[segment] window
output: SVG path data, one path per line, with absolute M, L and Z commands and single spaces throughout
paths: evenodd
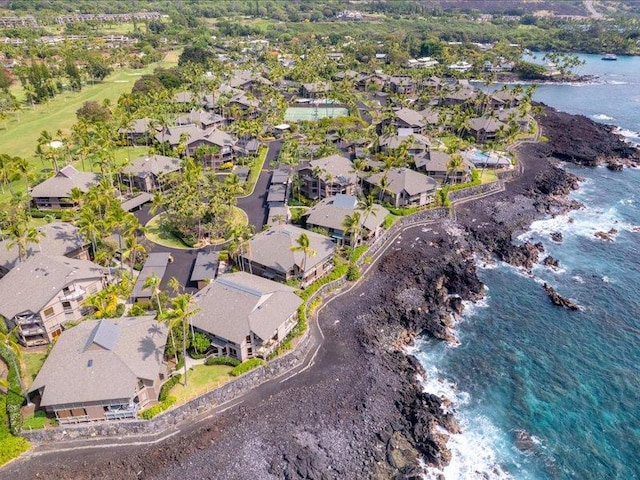
M 250 348 L 247 348 L 247 355 L 249 356 L 253 356 L 253 351 L 252 347 L 248 347 Z
M 245 340 L 246 342 L 246 343 L 250 344 L 252 342 L 251 335 L 247 335 Z
M 48 318 L 49 317 L 53 316 L 55 312 L 53 307 L 50 307 L 43 311 L 44 316 Z
M 63 301 L 62 304 L 65 313 L 72 313 L 73 308 L 72 307 L 71 302 L 67 301 Z

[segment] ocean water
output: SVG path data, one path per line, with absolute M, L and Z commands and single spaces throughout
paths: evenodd
M 468 305 L 456 331 L 461 344 L 455 347 L 427 339 L 419 340 L 413 352 L 426 368 L 425 390 L 451 398 L 463 431 L 448 441 L 454 458 L 445 470 L 430 472 L 429 479 L 442 472 L 448 480 L 483 478 L 544 479 L 640 479 L 640 269 L 640 169 L 613 173 L 604 168 L 586 169 L 565 166 L 586 180 L 572 196 L 587 207 L 556 218 L 537 221 L 516 241 L 542 241 L 547 253 L 560 260 L 559 269 L 536 266 L 530 275 L 503 263 L 480 266 L 479 275 L 486 286 L 486 297 L 480 304 Z M 640 58 L 622 58 L 616 62 L 602 62 L 599 56 L 587 55 L 581 73 L 599 75 L 597 83 L 586 85 L 545 85 L 538 88 L 535 98 L 561 110 L 584 114 L 598 121 L 615 124 L 632 140 L 640 141 L 636 134 L 640 128 Z M 581 311 L 570 311 L 553 306 L 540 285 L 546 282 L 581 306 Z M 531 448 L 524 451 L 517 447 L 516 433 L 523 430 L 531 439 Z M 594 237 L 594 233 L 614 229 L 619 231 L 611 242 Z M 563 243 L 552 242 L 550 232 L 562 232 Z

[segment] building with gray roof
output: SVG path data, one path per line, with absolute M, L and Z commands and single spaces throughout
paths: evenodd
M 347 216 L 352 216 L 358 209 L 358 198 L 351 195 L 336 195 L 336 196 L 322 200 L 308 210 L 304 218 L 305 222 L 307 228 L 321 228 L 327 231 L 329 236 L 340 242 L 350 242 L 350 235 L 346 233 L 344 223 Z M 383 227 L 385 219 L 389 214 L 388 210 L 379 204 L 375 204 L 371 213 L 367 214 L 360 211 L 360 226 L 362 229 L 359 236 L 360 241 L 367 240 L 377 237 Z
M 221 275 L 209 285 L 195 294 L 195 300 L 200 310 L 192 318 L 192 325 L 199 330 L 208 335 L 212 342 L 211 351 L 216 355 L 232 356 L 242 361 L 254 357 L 264 357 L 274 350 L 293 328 L 297 321 L 297 309 L 304 301 L 294 293 L 294 289 L 286 285 L 244 272 L 236 272 Z
M 47 344 L 60 335 L 64 322 L 82 319 L 87 310 L 82 305 L 86 297 L 103 289 L 110 278 L 108 270 L 87 260 L 79 260 L 58 256 L 54 257 L 36 253 L 17 265 L 0 280 L 0 314 L 5 320 L 10 330 L 16 327 L 20 342 L 27 346 Z
M 509 127 L 504 123 L 496 118 L 488 117 L 477 117 L 475 118 L 471 118 L 468 123 L 468 132 L 475 138 L 477 143 L 484 143 L 496 140 L 498 132 Z
M 28 257 L 38 253 L 42 253 L 51 256 L 64 256 L 71 258 L 89 260 L 88 248 L 88 244 L 79 233 L 78 229 L 75 225 L 65 222 L 54 222 L 36 228 L 41 235 L 37 244 L 28 244 L 26 255 Z M 0 279 L 19 262 L 19 257 L 18 246 L 9 247 L 10 240 L 2 240 L 0 243 Z
M 30 400 L 55 416 L 60 423 L 74 423 L 87 421 L 135 418 L 137 411 L 157 401 L 160 385 L 168 373 L 163 356 L 168 334 L 168 327 L 163 323 L 156 321 L 152 316 L 85 321 L 62 333 L 28 391 Z
M 149 254 L 143 267 L 139 274 L 133 289 L 132 297 L 134 302 L 150 300 L 153 294 L 152 288 L 144 288 L 144 283 L 151 277 L 155 275 L 162 281 L 166 271 L 168 263 L 171 261 L 171 254 L 167 252 L 155 252 Z
M 198 289 L 202 289 L 218 276 L 219 264 L 219 251 L 212 251 L 206 252 L 200 251 L 197 255 L 190 278 L 190 281 L 197 283 Z
M 370 192 L 378 192 L 384 201 L 389 203 L 397 208 L 412 206 L 423 206 L 428 204 L 434 202 L 437 186 L 437 182 L 433 179 L 423 174 L 407 168 L 396 168 L 384 173 L 380 173 L 374 174 L 364 180 Z M 383 177 L 385 184 L 383 186 Z
M 243 269 L 257 275 L 283 282 L 300 277 L 303 285 L 307 285 L 330 271 L 333 267 L 333 258 L 336 249 L 335 245 L 329 237 L 288 224 L 273 225 L 272 227 L 255 235 L 249 242 L 248 249 L 238 257 Z M 299 245 L 297 241 L 303 233 L 309 240 L 309 246 L 315 254 L 310 255 L 296 249 Z
M 302 181 L 300 189 L 301 194 L 311 199 L 327 198 L 339 194 L 352 195 L 356 193 L 358 180 L 355 170 L 352 163 L 348 158 L 336 154 L 311 161 L 299 167 L 298 173 Z
M 431 149 L 424 155 L 415 158 L 416 168 L 435 180 L 438 184 L 465 183 L 471 180 L 471 173 L 475 166 L 467 159 L 463 159 L 461 165 L 453 169 L 450 168 L 451 156 L 447 153 Z
M 76 205 L 69 197 L 73 189 L 76 188 L 83 192 L 87 192 L 89 188 L 99 183 L 100 178 L 97 174 L 89 172 L 80 172 L 70 165 L 64 167 L 52 177 L 33 187 L 30 192 L 34 206 L 40 209 L 53 209 L 74 208 Z
M 166 180 L 166 176 L 171 173 L 180 171 L 182 167 L 180 159 L 161 155 L 147 155 L 132 160 L 123 170 L 123 182 L 135 187 L 144 192 L 148 192 L 158 189 Z

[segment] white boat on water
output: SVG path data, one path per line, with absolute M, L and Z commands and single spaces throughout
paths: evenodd
M 617 56 L 615 54 L 609 53 L 608 54 L 604 54 L 601 59 L 607 61 L 615 61 L 617 60 Z

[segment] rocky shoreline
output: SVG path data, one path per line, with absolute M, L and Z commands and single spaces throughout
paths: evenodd
M 626 164 L 638 163 L 638 154 L 604 125 L 546 108 L 539 121 L 548 142 L 522 145 L 517 153 L 524 170 L 518 177 L 506 184 L 503 192 L 456 206 L 457 220 L 409 229 L 399 236 L 358 285 L 322 308 L 319 320 L 325 340 L 309 368 L 294 377 L 260 387 L 242 400 L 242 404 L 213 417 L 201 428 L 176 435 L 158 444 L 42 454 L 16 462 L 0 472 L 2 478 L 23 479 L 201 478 L 322 479 L 420 479 L 424 473 L 420 461 L 435 467 L 449 463 L 448 436 L 461 430 L 446 399 L 424 392 L 420 380 L 425 374 L 417 360 L 404 352 L 417 335 L 428 335 L 446 341 L 455 341 L 452 328 L 463 309 L 463 300 L 477 300 L 483 297 L 483 286 L 476 274 L 476 258 L 498 259 L 529 270 L 538 261 L 542 246 L 533 244 L 514 245 L 513 238 L 541 216 L 556 215 L 581 206 L 567 199 L 567 194 L 578 186 L 579 179 L 554 164 L 561 160 L 592 167 L 615 157 Z M 578 137 L 589 145 L 576 146 Z

